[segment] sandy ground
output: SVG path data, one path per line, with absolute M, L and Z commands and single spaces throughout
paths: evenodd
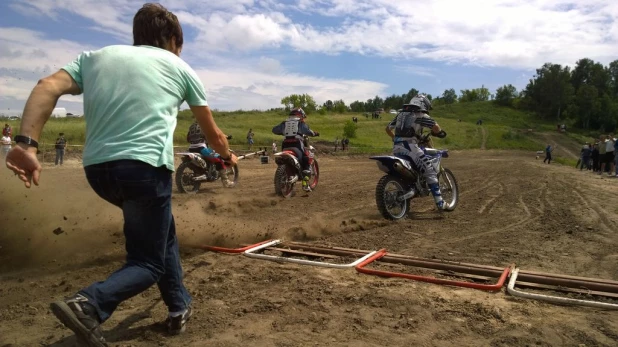
M 256 158 L 240 162 L 241 185 L 232 190 L 223 190 L 218 183 L 205 184 L 198 195 L 174 194 L 174 211 L 181 241 L 186 283 L 194 298 L 194 315 L 184 335 L 168 338 L 156 323 L 164 319 L 167 311 L 154 288 L 122 304 L 104 327 L 109 346 L 563 346 L 618 346 L 618 311 L 556 305 L 511 297 L 503 291 L 494 293 L 358 274 L 353 269 L 339 270 L 270 262 L 192 249 L 191 244 L 214 244 L 232 246 L 273 238 L 372 250 L 383 248 L 402 254 L 497 266 L 515 263 L 522 269 L 618 280 L 618 179 L 602 177 L 559 165 L 544 165 L 531 154 L 487 151 L 454 152 L 443 164 L 454 171 L 461 189 L 460 204 L 454 213 L 440 215 L 434 211 L 431 199 L 415 199 L 409 219 L 389 223 L 380 217 L 374 201 L 375 185 L 381 175 L 372 161 L 362 157 L 345 158 L 321 155 L 321 184 L 309 197 L 300 192 L 288 201 L 275 197 L 272 182 L 275 164 L 261 165 Z M 77 339 L 50 314 L 48 304 L 106 276 L 121 265 L 124 257 L 121 212 L 105 203 L 90 190 L 79 163 L 70 162 L 61 167 L 45 166 L 40 187 L 27 190 L 5 169 L 0 170 L 0 346 L 74 346 Z

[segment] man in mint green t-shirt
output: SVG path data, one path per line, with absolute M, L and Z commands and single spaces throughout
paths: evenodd
M 75 332 L 82 345 L 105 346 L 105 341 L 99 325 L 108 319 L 119 304 L 156 284 L 169 311 L 166 322 L 169 333 L 176 334 L 183 332 L 187 321 L 191 315 L 191 298 L 184 285 L 171 202 L 173 163 L 173 136 L 178 108 L 185 101 L 189 104 L 210 145 L 225 160 L 235 164 L 236 158 L 230 152 L 226 137 L 216 124 L 209 109 L 202 83 L 193 70 L 179 57 L 183 43 L 182 29 L 176 16 L 160 5 L 146 4 L 135 15 L 133 24 L 134 46 L 109 46 L 96 51 L 84 52 L 58 72 L 41 80 L 33 90 L 24 109 L 19 135 L 14 138 L 17 144 L 7 155 L 6 164 L 29 188 L 32 182 L 38 186 L 41 167 L 36 155 L 41 132 L 59 97 L 66 94 L 83 94 L 86 125 L 86 140 L 83 158 L 85 173 L 92 188 L 100 197 L 122 209 L 127 256 L 125 265 L 106 279 L 81 290 L 70 298 L 52 303 L 51 310 L 62 323 Z

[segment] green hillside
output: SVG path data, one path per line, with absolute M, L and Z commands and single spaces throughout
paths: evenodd
M 544 148 L 545 143 L 559 141 L 563 147 L 569 147 L 571 151 L 577 151 L 580 142 L 589 138 L 576 134 L 558 134 L 555 130 L 555 124 L 540 121 L 531 114 L 510 108 L 498 106 L 491 102 L 468 102 L 436 107 L 432 115 L 447 132 L 449 136 L 443 140 L 435 139 L 435 146 L 457 150 L 466 149 L 514 149 L 536 151 Z M 376 153 L 389 151 L 391 147 L 390 139 L 384 132 L 385 125 L 395 116 L 383 113 L 382 119 L 372 119 L 360 113 L 328 114 L 322 115 L 315 113 L 308 116 L 307 122 L 315 131 L 319 131 L 321 135 L 314 143 L 331 146 L 337 136 L 342 137 L 344 124 L 353 117 L 358 117 L 357 130 L 357 137 L 349 140 L 351 152 L 362 153 Z M 230 144 L 237 150 L 246 149 L 246 133 L 250 127 L 255 134 L 255 146 L 270 146 L 273 140 L 280 142 L 280 137 L 271 133 L 272 127 L 285 119 L 286 115 L 282 112 L 215 112 L 214 113 L 218 125 L 225 132 L 234 136 Z M 44 130 L 41 142 L 51 144 L 59 132 L 64 132 L 70 144 L 76 145 L 85 143 L 85 124 L 83 119 L 50 119 Z M 185 136 L 193 118 L 190 111 L 181 111 L 174 137 L 177 147 L 186 145 Z M 14 132 L 18 133 L 19 121 L 7 121 L 14 127 Z M 480 118 L 484 121 L 481 126 L 475 124 Z M 547 134 L 552 134 L 549 140 Z

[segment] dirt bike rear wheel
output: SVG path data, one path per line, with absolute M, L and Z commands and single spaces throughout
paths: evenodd
M 309 185 L 311 189 L 311 190 L 315 190 L 318 184 L 319 178 L 319 168 L 317 160 L 314 159 L 311 165 L 311 167 L 312 177 L 310 178 Z
M 440 188 L 441 193 L 444 200 L 447 204 L 444 211 L 449 212 L 454 211 L 458 203 L 459 193 L 457 181 L 454 175 L 450 169 L 443 168 L 438 175 L 438 181 Z
M 389 175 L 385 175 L 378 181 L 376 188 L 376 202 L 378 209 L 383 217 L 390 220 L 398 220 L 404 218 L 407 214 L 410 208 L 410 198 L 403 201 L 398 201 L 397 198 L 407 193 L 404 182 L 403 184 L 402 180 L 394 176 Z
M 295 183 L 289 183 L 289 177 L 295 175 L 295 173 L 291 173 L 292 170 L 286 165 L 279 165 L 275 173 L 274 180 L 275 191 L 277 195 L 281 196 L 285 198 L 288 198 L 292 196 Z
M 191 162 L 187 161 L 180 164 L 176 171 L 175 178 L 176 184 L 178 189 L 180 193 L 194 194 L 198 192 L 202 182 L 196 181 L 192 181 L 192 178 L 199 176 L 195 169 L 194 165 Z

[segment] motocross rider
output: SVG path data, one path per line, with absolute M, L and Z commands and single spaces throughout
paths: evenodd
M 308 183 L 311 174 L 308 153 L 305 147 L 303 135 L 310 136 L 319 136 L 319 133 L 311 130 L 305 122 L 306 114 L 302 108 L 298 107 L 299 108 L 292 109 L 287 119 L 271 129 L 274 134 L 286 136 L 282 144 L 282 150 L 286 149 L 294 152 L 301 163 L 302 177 L 302 187 L 304 191 L 308 192 L 312 191 Z
M 413 97 L 408 104 L 404 105 L 402 111 L 387 125 L 386 130 L 387 134 L 393 139 L 393 155 L 412 161 L 424 176 L 434 198 L 438 210 L 443 210 L 447 207 L 441 195 L 437 177 L 437 173 L 430 161 L 418 144 L 424 127 L 431 129 L 432 135 L 436 135 L 442 131 L 438 123 L 429 116 L 429 112 L 432 108 L 431 102 L 424 94 L 420 94 Z
M 205 136 L 202 132 L 200 127 L 196 120 L 190 127 L 187 134 L 187 141 L 190 145 L 189 148 L 189 152 L 195 153 L 199 153 L 205 157 L 217 157 L 221 156 L 208 147 L 207 141 Z M 234 186 L 234 182 L 228 179 L 227 170 L 222 167 L 221 164 L 217 164 L 217 168 L 219 172 L 223 186 L 227 188 L 230 188 Z M 228 134 L 227 138 L 228 140 L 232 138 L 232 136 Z

